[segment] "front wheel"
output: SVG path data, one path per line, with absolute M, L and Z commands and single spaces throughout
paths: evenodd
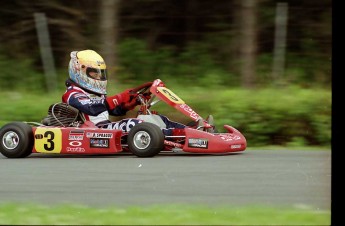
M 127 143 L 130 151 L 134 154 L 139 157 L 152 157 L 158 154 L 164 147 L 164 135 L 160 128 L 156 125 L 148 122 L 143 122 L 138 124 L 132 128 L 129 132 L 127 139 Z
M 34 141 L 32 127 L 25 123 L 21 122 L 13 122 L 7 124 L 0 129 L 0 152 L 5 156 L 9 158 L 23 158 L 29 156 L 32 152 Z

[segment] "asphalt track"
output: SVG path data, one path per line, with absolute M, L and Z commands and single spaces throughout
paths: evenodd
M 251 151 L 247 150 L 239 154 L 214 155 L 172 154 L 161 154 L 153 158 L 139 158 L 129 154 L 121 154 L 105 156 L 84 156 L 35 154 L 23 159 L 8 159 L 0 154 L 0 203 L 15 202 L 35 203 L 48 205 L 69 203 L 99 207 L 165 204 L 190 204 L 232 206 L 261 205 L 308 208 L 318 210 L 331 210 L 331 151 L 313 151 L 259 150 Z

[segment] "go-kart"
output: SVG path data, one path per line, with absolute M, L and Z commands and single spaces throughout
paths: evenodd
M 43 119 L 42 122 L 21 122 L 17 121 L 6 124 L 0 130 L 0 152 L 5 156 L 9 158 L 21 158 L 29 156 L 31 153 L 82 154 L 113 154 L 128 151 L 139 157 L 152 157 L 162 152 L 183 152 L 208 154 L 217 153 L 225 153 L 240 152 L 245 150 L 247 145 L 245 137 L 236 129 L 229 125 L 223 125 L 227 132 L 223 133 L 219 133 L 210 122 L 204 119 L 189 106 L 178 96 L 165 86 L 165 85 L 159 78 L 151 82 L 145 83 L 131 90 L 132 93 L 140 104 L 136 118 L 141 120 L 141 123 L 135 125 L 125 132 L 121 129 L 108 129 L 96 127 L 93 123 L 84 119 L 79 111 L 71 106 L 64 103 L 56 103 L 50 106 L 48 110 L 48 116 Z M 184 130 L 184 135 L 174 136 L 165 136 L 161 130 L 165 128 L 165 124 L 159 116 L 151 107 L 155 105 L 162 101 L 176 109 L 191 119 L 191 123 L 188 124 Z

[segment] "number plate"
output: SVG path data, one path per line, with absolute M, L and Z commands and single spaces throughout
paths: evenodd
M 37 128 L 35 132 L 35 149 L 37 152 L 44 153 L 60 153 L 62 149 L 62 134 L 61 129 L 55 128 Z

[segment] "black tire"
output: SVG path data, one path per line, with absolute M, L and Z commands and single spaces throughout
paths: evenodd
M 25 123 L 21 122 L 14 122 L 4 125 L 0 130 L 0 153 L 9 158 L 23 158 L 29 156 L 32 152 L 33 147 L 34 143 L 34 138 L 31 126 Z
M 132 128 L 129 132 L 127 139 L 127 143 L 130 151 L 135 155 L 139 157 L 152 157 L 158 154 L 164 147 L 164 135 L 161 129 L 157 125 L 147 122 L 143 122 L 138 124 Z

